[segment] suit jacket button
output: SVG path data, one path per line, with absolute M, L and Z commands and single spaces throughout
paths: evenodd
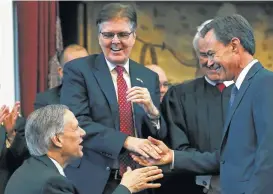
M 204 186 L 207 186 L 207 182 L 205 181 L 202 182 Z
M 221 164 L 224 164 L 225 162 L 225 160 L 221 160 Z
M 106 167 L 106 170 L 109 171 L 110 171 L 110 167 Z

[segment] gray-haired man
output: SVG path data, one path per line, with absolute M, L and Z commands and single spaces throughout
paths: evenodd
M 24 194 L 73 194 L 79 193 L 75 186 L 66 178 L 64 171 L 65 166 L 75 159 L 79 158 L 83 156 L 82 148 L 83 148 L 81 144 L 85 135 L 85 131 L 79 127 L 78 122 L 73 113 L 64 105 L 49 105 L 33 112 L 28 118 L 25 130 L 27 146 L 31 155 L 29 159 L 24 162 L 22 166 L 17 169 L 9 181 L 4 194 L 13 194 L 17 193 Z M 128 194 L 140 191 L 150 185 L 146 182 L 162 177 L 161 170 L 155 167 L 134 170 L 128 169 L 123 178 L 120 184 L 112 194 Z

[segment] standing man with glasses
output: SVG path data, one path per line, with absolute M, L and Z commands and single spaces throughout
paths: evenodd
M 83 143 L 83 150 L 84 154 L 83 158 L 74 162 L 65 169 L 66 174 L 76 185 L 82 194 L 105 194 L 112 193 L 119 183 L 128 165 L 133 169 L 138 167 L 129 155 L 130 151 L 146 157 L 159 159 L 161 151 L 155 146 L 150 143 L 146 138 L 152 136 L 161 139 L 165 138 L 166 132 L 164 122 L 161 118 L 159 110 L 160 98 L 158 75 L 142 65 L 135 62 L 129 58 L 133 46 L 136 38 L 137 16 L 135 9 L 131 6 L 118 3 L 111 3 L 104 6 L 97 17 L 98 39 L 103 53 L 91 55 L 85 58 L 77 59 L 67 63 L 64 68 L 63 85 L 61 91 L 61 104 L 67 105 L 77 118 L 80 126 L 85 130 L 86 134 Z M 151 184 L 146 187 L 151 188 L 159 186 Z

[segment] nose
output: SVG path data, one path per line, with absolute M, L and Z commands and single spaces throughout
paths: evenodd
M 118 38 L 117 34 L 115 34 L 112 40 L 112 44 L 113 42 L 115 44 L 120 42 L 119 38 Z
M 85 129 L 84 131 L 81 127 L 80 130 L 80 136 L 83 138 L 86 134 Z
M 211 67 L 214 63 L 213 59 L 209 58 L 208 57 L 207 66 L 207 67 Z

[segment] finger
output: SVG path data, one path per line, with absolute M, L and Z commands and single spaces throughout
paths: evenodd
M 147 160 L 143 158 L 136 156 L 132 156 L 132 159 L 139 164 L 143 166 L 151 166 L 150 162 Z
M 126 173 L 127 172 L 131 172 L 132 170 L 128 165 Z
M 145 185 L 145 189 L 154 188 L 158 188 L 162 185 L 159 183 L 148 183 L 146 184 Z
M 162 150 L 160 148 L 153 144 L 150 144 L 151 148 L 152 146 L 153 148 L 157 153 L 161 154 L 162 152 Z
M 141 149 L 137 149 L 136 152 L 142 156 L 146 157 L 144 158 L 149 158 L 149 155 L 145 153 L 146 152 Z
M 145 173 L 151 171 L 156 170 L 159 168 L 156 166 L 151 166 L 147 167 L 144 167 L 137 169 L 140 170 L 141 173 Z
M 143 150 L 150 156 L 155 159 L 160 159 L 161 157 L 154 149 L 153 147 L 148 144 L 146 144 L 143 146 Z
M 161 143 L 161 141 L 154 138 L 150 136 L 149 135 L 148 139 L 150 142 L 156 145 L 160 145 Z
M 133 91 L 138 91 L 143 89 L 143 87 L 136 86 L 129 88 L 126 92 L 126 94 L 131 93 Z
M 132 92 L 127 94 L 126 97 L 128 101 L 130 99 L 137 96 L 139 98 L 143 98 L 146 94 L 144 92 L 140 91 L 134 91 Z
M 161 173 L 159 174 L 157 174 L 146 178 L 145 181 L 147 182 L 151 182 L 161 178 L 163 178 L 164 175 Z

